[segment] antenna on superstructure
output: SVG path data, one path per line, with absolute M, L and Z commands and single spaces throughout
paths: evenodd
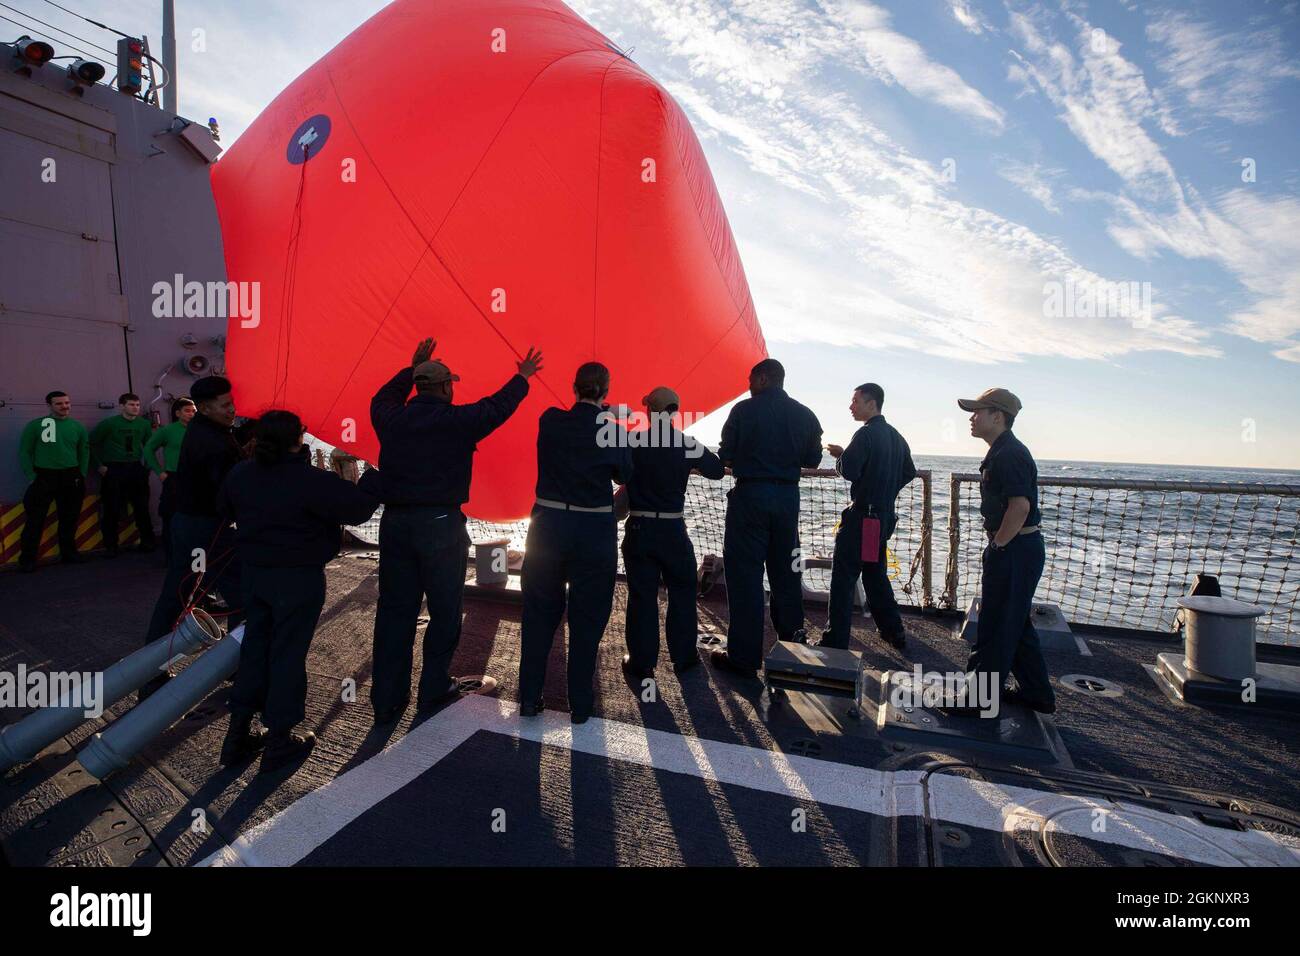
M 142 35 L 136 37 L 70 9 L 54 0 L 44 0 L 50 5 L 74 17 L 113 34 L 119 37 L 117 52 L 119 74 L 115 78 L 119 91 L 131 95 L 138 95 L 152 103 L 158 103 L 158 90 L 163 92 L 165 108 L 174 113 L 178 112 L 178 98 L 175 79 L 176 59 L 174 28 L 174 0 L 164 0 L 163 9 L 164 32 L 163 37 L 163 60 L 159 61 L 148 52 L 147 38 Z M 143 64 L 149 63 L 150 86 L 141 93 Z M 139 65 L 131 62 L 125 90 L 122 83 L 124 64 L 141 58 Z M 158 84 L 155 66 L 161 66 L 164 74 L 162 83 Z M 112 52 L 96 45 L 95 49 L 108 53 Z M 123 48 L 123 42 L 134 44 Z
M 179 114 L 175 22 L 175 0 L 163 0 L 162 64 L 170 80 L 163 90 L 163 106 L 166 111 L 175 115 Z

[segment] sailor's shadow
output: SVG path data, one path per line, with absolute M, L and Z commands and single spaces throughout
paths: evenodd
M 660 801 L 666 812 L 683 864 L 690 866 L 735 865 L 739 862 L 728 838 L 727 832 L 708 782 L 701 776 L 690 776 L 690 787 L 698 795 L 699 801 L 680 801 L 676 799 L 664 799 Z M 657 702 L 647 703 L 637 687 L 629 685 L 629 690 L 634 694 L 644 727 L 659 729 L 685 737 L 690 729 L 682 726 L 660 695 L 663 687 L 656 687 Z M 660 769 L 662 761 L 656 759 L 656 753 L 666 748 L 654 734 L 647 734 L 654 776 L 662 794 L 669 783 L 679 790 L 678 784 L 684 783 L 683 775 Z M 699 667 L 682 678 L 689 681 L 702 677 Z M 727 856 L 719 861 L 716 849 L 724 846 Z M 700 803 L 708 808 L 707 816 L 699 814 Z
M 362 663 L 353 673 L 338 677 L 313 673 L 311 656 L 308 660 L 309 679 L 330 681 L 335 688 L 341 686 L 341 681 L 350 678 L 355 683 L 355 700 L 345 701 L 340 692 L 332 689 L 333 702 L 313 728 L 318 737 L 333 736 L 332 727 L 349 715 L 365 720 L 371 717 L 367 688 L 373 671 L 373 656 L 367 652 Z M 377 599 L 377 571 L 366 575 L 352 590 L 330 605 L 322 614 L 316 629 L 318 636 L 324 627 L 337 619 L 345 622 L 351 619 L 372 620 L 372 610 Z M 387 727 L 378 727 L 363 735 L 357 751 L 338 771 L 337 776 L 381 751 L 397 728 L 395 724 Z M 365 632 L 352 635 L 354 639 L 368 649 L 373 644 L 373 631 L 367 627 Z M 347 739 L 355 734 L 345 731 L 338 739 Z
M 497 657 L 497 646 L 501 641 L 501 623 L 508 622 L 518 630 L 520 624 L 518 611 L 513 606 L 482 600 L 465 600 L 462 606 L 462 636 L 452 663 L 453 676 L 493 676 L 498 682 L 498 693 L 515 687 L 517 680 L 517 663 L 515 668 L 504 666 L 506 659 Z M 506 611 L 515 611 L 508 617 Z M 488 635 L 482 640 L 479 635 Z
M 208 831 L 197 849 L 188 859 L 189 864 L 200 862 L 213 853 L 233 843 L 237 838 L 243 825 L 255 809 L 267 800 L 288 775 L 288 768 L 277 774 L 257 775 L 259 756 L 231 767 L 219 767 L 166 824 L 154 834 L 155 843 L 164 854 L 190 831 L 194 821 L 193 810 L 204 810 Z M 217 720 L 228 721 L 228 702 L 229 688 L 222 686 L 197 706 L 219 708 L 225 713 Z M 212 810 L 212 803 L 231 787 L 242 783 L 239 795 L 228 809 L 219 816 Z
M 302 764 L 297 763 L 270 774 L 258 774 L 259 757 L 255 757 L 251 762 L 218 770 L 191 799 L 191 806 L 206 807 L 225 790 L 236 783 L 242 784 L 239 794 L 229 808 L 215 820 L 209 815 L 209 832 L 199 849 L 191 858 L 191 863 L 201 862 L 213 853 L 235 843 L 246 822 L 261 805 L 267 802 L 276 790 L 301 768 Z M 188 806 L 180 816 L 167 826 L 164 832 L 172 832 L 175 823 L 187 828 L 190 822 Z

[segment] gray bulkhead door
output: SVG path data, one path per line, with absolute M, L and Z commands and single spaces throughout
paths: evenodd
M 71 148 L 48 140 L 67 140 L 68 125 L 47 127 L 36 106 L 0 96 L 0 228 L 0 401 L 1 485 L 8 489 L 23 484 L 15 454 L 18 433 L 26 422 L 46 411 L 42 396 L 54 388 L 65 390 L 73 397 L 73 415 L 91 428 L 129 385 L 124 330 L 128 314 L 119 279 L 108 161 L 113 149 L 111 133 L 82 125 Z

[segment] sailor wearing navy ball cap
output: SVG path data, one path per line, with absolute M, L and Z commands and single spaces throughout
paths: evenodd
M 711 653 L 710 660 L 714 667 L 746 677 L 754 678 L 762 664 L 764 637 L 764 570 L 771 587 L 770 616 L 781 640 L 806 644 L 801 581 L 802 562 L 798 527 L 801 468 L 817 468 L 822 458 L 822 428 L 814 413 L 785 392 L 785 369 L 771 357 L 755 365 L 749 375 L 750 397 L 734 405 L 722 430 L 719 458 L 732 469 L 737 484 L 728 494 L 723 548 L 729 611 L 728 647 Z

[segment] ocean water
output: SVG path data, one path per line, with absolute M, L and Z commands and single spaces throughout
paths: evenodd
M 1041 459 L 1037 461 L 1040 476 L 1085 477 L 1119 480 L 1153 480 L 1166 481 L 1282 484 L 1300 486 L 1300 470 L 1274 470 L 1200 466 L 1133 464 L 1075 461 L 1061 461 Z M 981 457 L 914 456 L 917 469 L 927 468 L 938 474 L 948 475 L 954 472 L 977 472 Z M 827 457 L 825 467 L 833 467 L 833 462 Z
M 1047 561 L 1036 599 L 1060 605 L 1068 620 L 1166 631 L 1175 627 L 1176 601 L 1189 590 L 1198 572 L 1217 575 L 1225 594 L 1259 605 L 1266 612 L 1257 624 L 1260 640 L 1300 644 L 1300 471 L 1039 460 L 1040 506 Z M 890 543 L 890 572 L 900 603 L 915 606 L 935 605 L 966 609 L 978 592 L 981 555 L 986 541 L 978 514 L 978 485 L 964 480 L 957 485 L 956 536 L 952 535 L 952 474 L 977 474 L 980 458 L 951 456 L 915 456 L 917 470 L 930 472 L 928 486 L 920 477 L 899 494 L 899 525 Z M 806 477 L 801 483 L 800 543 L 805 587 L 816 595 L 829 587 L 829 558 L 840 513 L 848 505 L 847 482 L 833 477 Z M 726 497 L 732 479 L 713 482 L 693 475 L 687 496 L 686 521 L 698 558 L 722 553 Z M 1046 483 L 1083 478 L 1111 481 L 1188 482 L 1254 486 L 1287 486 L 1293 494 L 1261 493 L 1264 488 L 1212 491 L 1098 489 Z M 473 539 L 508 538 L 511 551 L 523 551 L 528 521 L 499 525 L 470 520 Z M 353 532 L 363 541 L 377 542 L 378 516 Z M 930 505 L 929 529 L 924 520 L 927 486 Z M 827 456 L 822 467 L 832 469 L 834 461 Z
M 1039 460 L 1040 506 L 1047 561 L 1036 598 L 1060 605 L 1069 620 L 1168 631 L 1176 625 L 1177 599 L 1187 593 L 1199 572 L 1216 575 L 1225 594 L 1260 606 L 1266 612 L 1257 625 L 1262 639 L 1284 643 L 1300 643 L 1300 472 L 1292 471 Z M 916 456 L 917 468 L 930 471 L 931 530 L 929 535 L 930 595 L 925 600 L 921 509 L 924 487 L 919 478 L 899 496 L 900 525 L 891 544 L 896 563 L 890 570 L 901 599 L 912 605 L 930 603 L 964 609 L 978 593 L 981 556 L 986 539 L 981 524 L 977 483 L 962 481 L 957 486 L 957 536 L 951 537 L 952 474 L 977 474 L 980 458 Z M 846 501 L 832 479 L 805 479 L 802 537 L 815 553 L 831 551 L 833 539 L 825 532 Z M 1082 478 L 1118 481 L 1205 483 L 1246 487 L 1220 491 L 1097 489 L 1054 484 Z M 805 575 L 813 586 L 826 587 L 830 573 L 814 568 Z M 1293 494 L 1260 493 L 1267 486 L 1286 486 Z

